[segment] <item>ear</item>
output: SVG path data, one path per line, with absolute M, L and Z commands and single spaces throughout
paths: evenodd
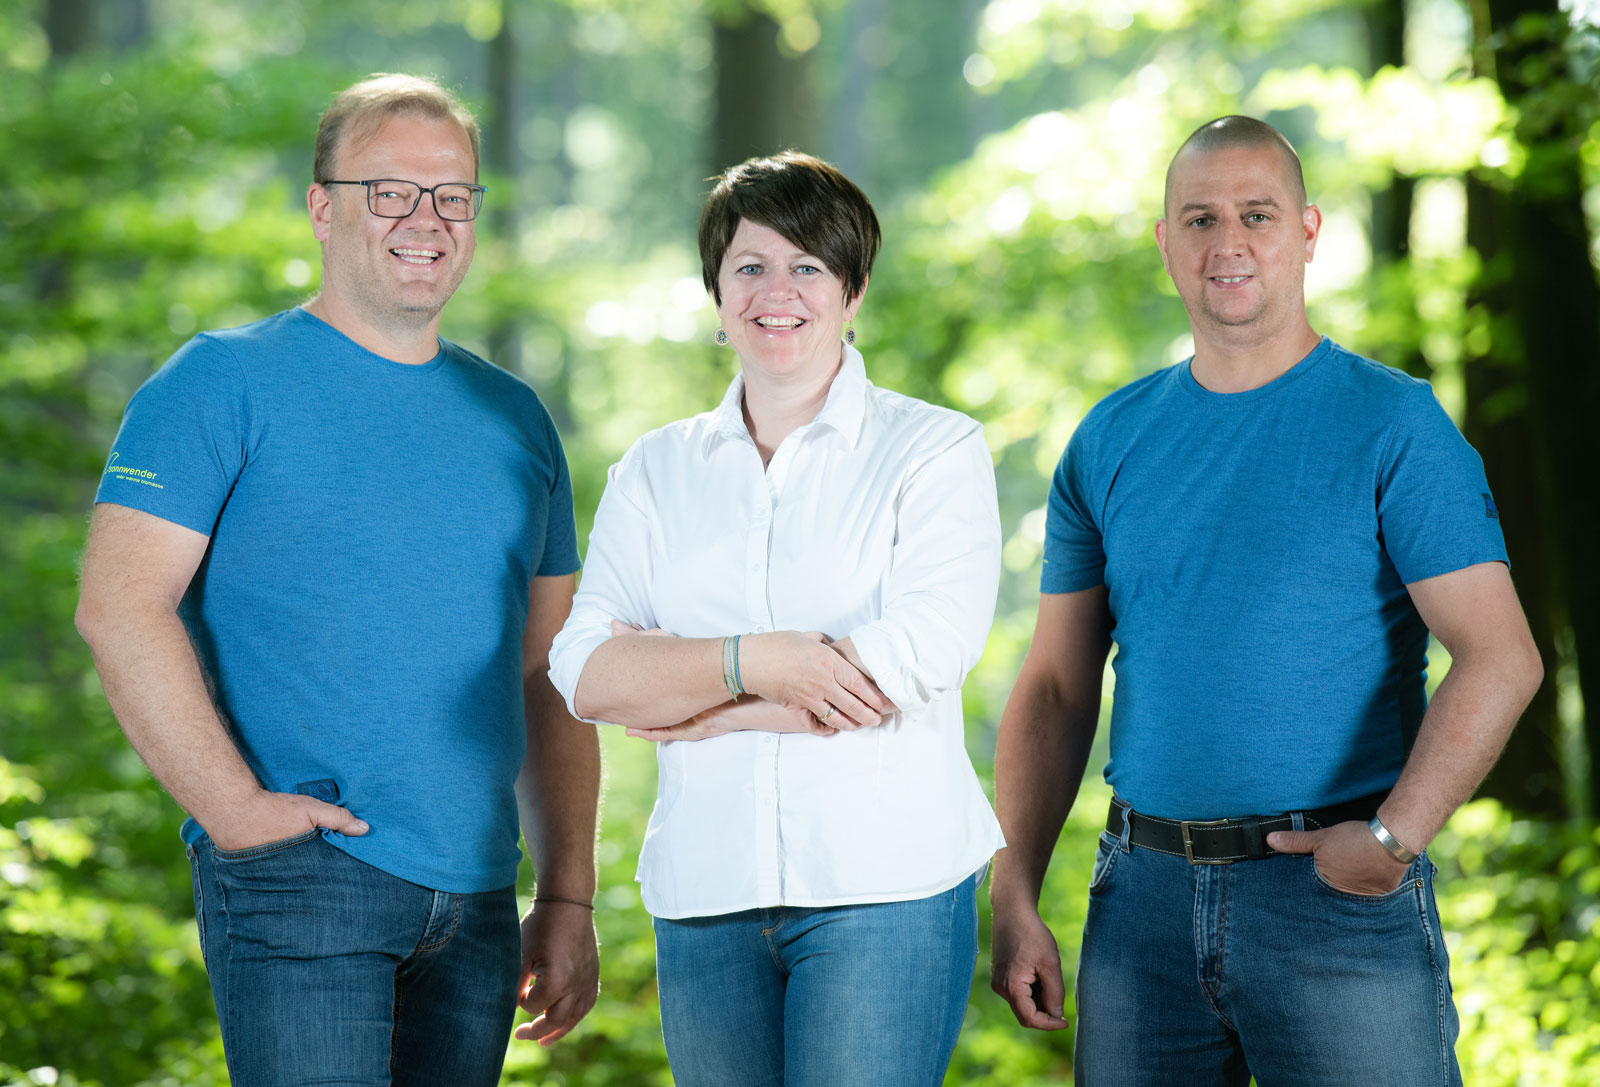
M 327 242 L 331 230 L 331 198 L 327 190 L 321 185 L 314 183 L 308 187 L 306 200 L 314 236 L 320 242 Z
M 1302 220 L 1305 237 L 1305 260 L 1308 264 L 1312 261 L 1322 222 L 1321 210 L 1314 204 L 1308 204 L 1302 214 Z
M 1159 218 L 1154 225 L 1154 234 L 1161 257 L 1164 269 L 1169 276 L 1172 274 L 1165 243 L 1166 229 L 1167 224 L 1165 218 Z
M 870 273 L 863 283 L 861 289 L 854 297 L 847 300 L 845 308 L 845 315 L 847 323 L 852 321 L 863 300 L 870 282 Z

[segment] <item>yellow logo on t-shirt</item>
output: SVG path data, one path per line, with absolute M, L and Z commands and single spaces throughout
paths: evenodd
M 133 468 L 116 464 L 120 454 L 113 451 L 104 473 L 126 482 L 138 483 L 164 490 L 164 485 L 155 481 L 159 473 L 145 469 Z

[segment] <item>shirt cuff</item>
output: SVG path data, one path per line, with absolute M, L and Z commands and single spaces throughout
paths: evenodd
M 584 667 L 595 649 L 612 637 L 608 622 L 603 628 L 592 625 L 564 628 L 558 635 L 550 655 L 550 680 L 564 700 L 570 714 L 576 719 L 595 724 L 608 724 L 612 723 L 581 716 L 575 704 L 576 689 Z
M 903 715 L 925 709 L 934 695 L 918 679 L 914 669 L 906 663 L 915 660 L 915 651 L 903 633 L 886 624 L 872 623 L 851 631 L 848 636 L 867 671 L 876 684 Z

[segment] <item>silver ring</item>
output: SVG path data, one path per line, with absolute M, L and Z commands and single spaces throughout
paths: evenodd
M 827 712 L 819 717 L 819 721 L 825 721 L 834 714 L 836 708 L 829 704 L 828 707 Z

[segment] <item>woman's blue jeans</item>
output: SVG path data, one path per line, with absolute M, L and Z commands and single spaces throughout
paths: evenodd
M 978 874 L 946 892 L 914 901 L 818 908 L 775 907 L 700 918 L 655 921 L 659 1002 L 667 1051 L 677 1087 L 932 1087 L 941 1083 L 966 1011 L 976 955 L 976 891 Z
M 219 852 L 205 836 L 190 848 L 198 926 L 233 1087 L 287 1087 L 291 1085 L 492 1087 L 498 1080 L 514 1016 L 520 965 L 520 932 L 513 888 L 472 895 L 438 892 L 407 882 L 350 857 L 314 832 L 236 852 Z
M 1425 855 L 1413 862 L 1397 890 L 1372 898 L 1339 891 L 1321 879 L 1309 855 L 1281 855 L 1229 864 L 1195 864 L 1102 834 L 1093 874 L 1076 988 L 1078 1010 L 1075 1064 L 1076 1087 L 1245 1087 L 1253 1074 L 1259 1087 L 1459 1087 L 1461 1078 L 1453 1052 L 1459 1025 L 1448 978 L 1448 960 L 1433 893 L 1433 867 Z

